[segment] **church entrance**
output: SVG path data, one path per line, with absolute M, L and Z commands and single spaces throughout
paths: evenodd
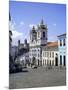
M 55 66 L 58 66 L 58 57 L 56 57 L 55 60 Z

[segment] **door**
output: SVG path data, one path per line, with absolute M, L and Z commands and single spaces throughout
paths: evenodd
M 55 66 L 58 66 L 58 57 L 56 57 L 55 60 Z
M 62 67 L 62 56 L 60 54 L 60 64 Z
M 66 57 L 64 55 L 64 66 L 66 66 Z
M 51 65 L 51 59 L 50 61 L 50 67 Z

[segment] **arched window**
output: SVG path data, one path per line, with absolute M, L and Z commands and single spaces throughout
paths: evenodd
M 43 32 L 43 38 L 45 38 L 45 32 Z
M 51 56 L 51 51 L 50 53 L 50 58 Z
M 65 46 L 65 38 L 63 41 L 63 46 Z
M 52 52 L 52 57 L 54 57 L 54 52 Z
M 60 46 L 62 46 L 62 40 L 60 40 Z

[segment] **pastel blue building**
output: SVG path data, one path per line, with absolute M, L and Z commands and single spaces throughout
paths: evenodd
M 58 51 L 59 49 L 58 54 L 58 65 L 61 66 L 66 66 L 66 34 L 61 34 L 63 35 L 59 35 L 58 38 Z

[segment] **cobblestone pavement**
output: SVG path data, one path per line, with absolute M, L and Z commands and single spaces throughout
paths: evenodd
M 66 84 L 66 70 L 64 69 L 50 69 L 48 70 L 44 67 L 45 68 L 41 67 L 36 68 L 38 69 L 34 69 L 28 68 L 28 70 L 27 68 L 28 72 L 24 72 L 26 71 L 12 74 L 9 75 L 9 88 L 11 89 L 26 88 L 41 87 L 57 86 L 65 86 Z

